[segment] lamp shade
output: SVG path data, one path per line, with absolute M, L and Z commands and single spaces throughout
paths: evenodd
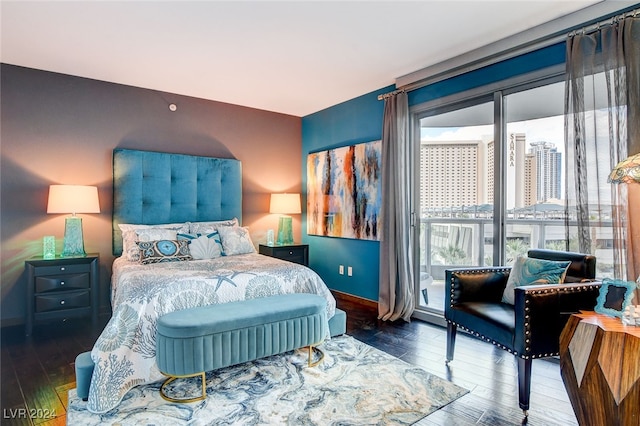
M 610 174 L 608 179 L 609 183 L 640 183 L 640 153 L 630 156 L 616 165 Z
M 300 194 L 294 193 L 282 193 L 280 194 L 271 194 L 270 203 L 270 213 L 287 214 L 301 214 L 301 207 Z
M 100 213 L 100 210 L 97 187 L 95 186 L 71 185 L 51 185 L 49 189 L 49 193 L 47 209 L 47 213 L 51 214 L 70 213 L 74 214 L 79 213 Z

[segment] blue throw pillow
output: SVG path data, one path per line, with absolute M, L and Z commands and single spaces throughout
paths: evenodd
M 506 287 L 503 293 L 502 302 L 511 304 L 515 304 L 515 287 L 540 284 L 558 284 L 563 283 L 570 261 L 553 261 L 519 256 L 514 263 L 509 275 Z
M 192 259 L 189 250 L 188 241 L 184 240 L 180 241 L 170 240 L 154 240 L 156 241 L 138 242 L 136 243 L 139 249 L 140 255 L 140 263 L 145 264 L 180 261 L 187 261 Z

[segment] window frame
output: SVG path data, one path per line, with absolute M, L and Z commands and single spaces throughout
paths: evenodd
M 507 95 L 565 81 L 565 64 L 561 64 L 512 77 L 497 82 L 462 91 L 414 105 L 409 108 L 412 143 L 419 143 L 421 135 L 420 128 L 420 119 L 488 102 L 493 102 L 493 110 L 494 140 L 497 146 L 494 152 L 494 170 L 499 172 L 494 173 L 493 197 L 494 201 L 493 228 L 493 266 L 499 266 L 505 263 L 501 260 L 506 257 L 506 239 L 507 227 L 506 223 L 505 176 L 505 165 L 503 160 L 507 155 L 506 126 L 507 126 L 504 100 Z M 414 314 L 416 318 L 442 325 L 444 325 L 443 314 L 433 308 L 423 307 L 417 303 Z M 416 154 L 413 164 L 414 187 L 411 194 L 416 201 L 415 217 L 420 218 L 420 186 L 419 182 L 420 164 L 420 156 Z M 414 255 L 415 297 L 419 301 L 420 293 L 420 244 L 416 243 L 414 247 Z M 414 226 L 414 242 L 420 242 L 420 226 Z

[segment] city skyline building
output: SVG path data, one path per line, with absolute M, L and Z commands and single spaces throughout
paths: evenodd
M 536 161 L 536 167 L 537 177 L 536 181 L 537 187 L 537 202 L 545 202 L 551 199 L 561 199 L 561 183 L 562 153 L 558 152 L 555 144 L 542 141 L 531 143 L 531 152 L 535 155 Z
M 507 150 L 506 179 L 507 186 L 506 197 L 506 209 L 521 208 L 527 206 L 527 202 L 531 197 L 527 191 L 531 186 L 527 180 L 533 176 L 528 172 L 527 163 L 526 134 L 522 133 L 512 133 L 508 134 Z
M 420 206 L 422 212 L 489 204 L 493 204 L 493 188 L 495 179 L 494 164 L 495 143 L 491 137 L 486 136 L 479 140 L 449 141 L 422 141 L 420 151 Z M 544 141 L 527 143 L 526 134 L 513 132 L 508 135 L 506 168 L 505 169 L 507 186 L 506 201 L 507 209 L 522 208 L 545 202 L 561 200 L 562 190 L 562 153 L 557 150 L 555 144 Z
M 430 141 L 421 143 L 420 156 L 420 205 L 423 212 L 432 209 L 440 209 L 455 206 L 465 206 L 483 204 L 487 198 L 486 159 L 486 145 L 480 140 L 466 140 L 464 141 Z M 435 192 L 433 188 L 440 188 Z

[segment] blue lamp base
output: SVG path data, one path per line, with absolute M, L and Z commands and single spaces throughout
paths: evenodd
M 82 220 L 80 217 L 73 216 L 65 218 L 65 229 L 63 250 L 61 254 L 62 257 L 83 257 L 87 255 L 84 249 L 82 224 Z
M 288 245 L 293 244 L 292 221 L 292 216 L 281 216 L 279 219 L 277 239 L 277 245 Z

